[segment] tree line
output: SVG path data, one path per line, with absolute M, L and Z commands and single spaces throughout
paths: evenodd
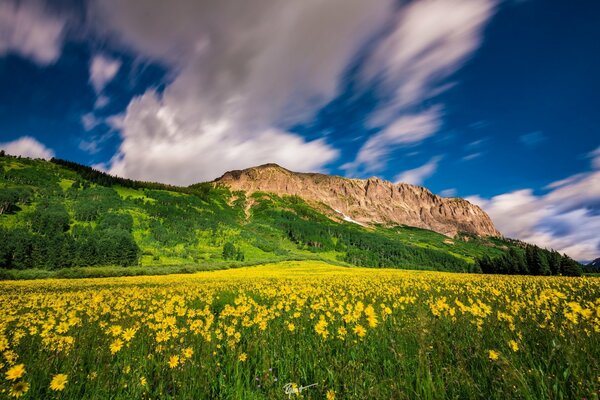
M 83 180 L 107 187 L 118 185 L 128 188 L 137 189 L 144 189 L 168 191 L 195 195 L 202 199 L 208 199 L 214 191 L 224 192 L 228 190 L 222 187 L 217 187 L 208 182 L 203 182 L 191 185 L 186 187 L 154 182 L 136 180 L 115 176 L 88 166 L 74 162 L 57 158 L 52 158 L 50 162 L 76 172 Z
M 476 263 L 483 273 L 505 274 L 538 275 L 551 275 L 580 276 L 582 273 L 582 266 L 576 261 L 566 255 L 562 255 L 556 251 L 544 249 L 534 245 L 524 244 L 524 248 L 511 248 L 501 256 L 492 259 L 488 256 L 477 259 Z
M 70 217 L 63 204 L 42 200 L 28 217 L 29 228 L 19 227 L 12 229 L 0 228 L 0 267 L 10 269 L 47 268 L 52 269 L 81 266 L 112 265 L 130 266 L 138 264 L 140 250 L 131 233 L 133 219 L 127 214 L 106 213 L 96 226 L 76 225 L 70 231 Z

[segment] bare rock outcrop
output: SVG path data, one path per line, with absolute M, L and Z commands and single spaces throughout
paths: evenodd
M 249 194 L 259 191 L 272 192 L 278 195 L 296 195 L 311 203 L 323 203 L 342 215 L 343 219 L 366 225 L 382 224 L 387 225 L 404 225 L 428 229 L 452 237 L 459 232 L 466 232 L 482 236 L 501 236 L 488 215 L 479 207 L 461 198 L 445 198 L 434 194 L 425 188 L 404 183 L 394 184 L 376 177 L 365 179 L 352 179 L 315 173 L 299 173 L 290 171 L 275 164 L 266 164 L 256 167 L 228 172 L 213 182 L 220 185 L 225 185 L 234 190 L 244 191 Z

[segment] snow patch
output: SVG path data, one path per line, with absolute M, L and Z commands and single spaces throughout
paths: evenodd
M 343 220 L 357 224 L 361 226 L 365 226 L 364 224 L 354 220 L 350 217 L 346 215 L 340 211 L 336 209 L 333 210 L 337 212 L 337 213 L 342 215 L 343 216 Z

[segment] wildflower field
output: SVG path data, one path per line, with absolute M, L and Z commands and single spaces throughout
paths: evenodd
M 318 261 L 280 263 L 239 269 L 173 276 L 0 282 L 0 398 L 63 399 L 160 399 L 178 398 L 275 399 L 295 398 L 316 399 L 434 399 L 451 398 L 598 399 L 600 384 L 600 282 L 599 278 L 524 277 L 335 267 Z

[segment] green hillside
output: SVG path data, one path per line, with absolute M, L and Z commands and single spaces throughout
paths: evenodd
M 98 274 L 166 273 L 218 268 L 280 260 L 316 259 L 344 265 L 454 271 L 480 271 L 478 259 L 499 260 L 510 247 L 524 254 L 523 245 L 514 241 L 461 234 L 452 239 L 434 232 L 410 227 L 385 227 L 367 228 L 348 222 L 336 222 L 326 216 L 326 205 L 314 208 L 298 197 L 281 197 L 268 193 L 256 193 L 247 198 L 243 192 L 234 192 L 206 183 L 181 187 L 116 178 L 80 165 L 60 160 L 48 161 L 2 156 L 0 160 L 0 265 L 4 277 L 13 277 L 15 270 L 37 271 L 37 276 L 69 276 L 67 272 L 79 268 L 92 275 L 89 267 L 95 267 Z

